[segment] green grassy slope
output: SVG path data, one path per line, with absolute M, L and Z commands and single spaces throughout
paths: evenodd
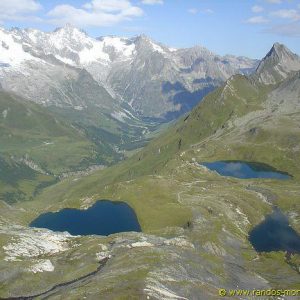
M 4 156 L 0 156 L 0 200 L 4 201 L 9 205 L 24 201 L 31 200 L 41 191 L 41 189 L 56 183 L 57 181 L 54 177 L 50 175 L 42 174 L 32 169 L 23 163 L 14 160 Z
M 55 181 L 53 175 L 55 175 L 87 165 L 87 161 L 96 160 L 96 147 L 84 134 L 41 106 L 23 100 L 16 96 L 0 91 L 0 183 L 1 189 L 0 198 L 10 203 L 21 200 L 27 200 L 32 198 L 42 186 L 46 186 Z
M 244 76 L 238 75 L 232 78 L 223 86 L 210 94 L 188 115 L 184 117 L 139 152 L 129 159 L 110 168 L 73 182 L 71 180 L 63 182 L 45 191 L 42 196 L 44 202 L 49 196 L 55 194 L 56 199 L 76 206 L 84 197 L 91 197 L 95 199 L 101 195 L 109 196 L 106 190 L 114 191 L 119 182 L 141 182 L 139 189 L 143 190 L 151 176 L 164 176 L 168 178 L 176 173 L 179 166 L 193 160 L 201 161 L 220 160 L 244 160 L 265 163 L 284 171 L 290 172 L 297 180 L 300 174 L 300 156 L 290 146 L 299 144 L 300 134 L 297 128 L 300 114 L 294 113 L 292 117 L 288 114 L 271 115 L 265 107 L 265 103 L 270 92 L 278 86 L 263 86 Z M 144 206 L 153 193 L 159 193 L 160 189 L 165 190 L 164 185 L 158 181 L 157 190 L 145 193 L 143 201 Z M 145 224 L 148 220 L 147 210 L 139 209 Z M 155 219 L 148 223 L 147 228 L 157 228 Z M 183 222 L 181 218 L 178 222 L 176 212 L 174 212 L 174 218 L 170 223 Z M 176 205 L 177 200 L 170 197 L 170 201 Z M 131 202 L 129 197 L 118 196 Z M 190 176 L 183 173 L 182 178 Z M 113 192 L 110 198 L 113 198 Z
M 26 213 L 19 213 L 15 215 L 25 225 L 45 210 L 54 211 L 67 207 L 85 208 L 98 199 L 124 200 L 134 208 L 144 233 L 153 233 L 161 237 L 185 238 L 194 245 L 195 258 L 186 253 L 186 249 L 170 263 L 171 255 L 166 255 L 160 260 L 159 267 L 151 267 L 151 272 L 140 276 L 140 280 L 146 281 L 153 270 L 166 275 L 158 280 L 166 286 L 182 288 L 182 283 L 186 288 L 186 294 L 195 288 L 193 281 L 203 270 L 200 266 L 207 265 L 210 273 L 215 279 L 212 283 L 199 275 L 201 283 L 194 295 L 204 291 L 211 293 L 210 299 L 218 299 L 218 288 L 226 286 L 236 287 L 238 276 L 246 289 L 251 287 L 251 280 L 245 279 L 257 276 L 257 282 L 252 285 L 256 288 L 265 281 L 271 288 L 296 288 L 299 281 L 297 270 L 300 262 L 300 255 L 294 255 L 291 261 L 287 261 L 283 253 L 262 253 L 258 255 L 248 241 L 248 232 L 263 220 L 264 216 L 272 211 L 271 203 L 279 206 L 289 217 L 291 226 L 300 232 L 299 180 L 300 176 L 300 157 L 299 153 L 300 137 L 299 127 L 300 111 L 276 109 L 267 103 L 271 92 L 281 85 L 264 87 L 244 76 L 235 76 L 223 86 L 206 97 L 200 105 L 140 151 L 124 162 L 82 178 L 70 178 L 46 189 L 31 202 L 15 207 L 25 209 Z M 221 176 L 197 165 L 195 162 L 214 160 L 243 160 L 265 163 L 284 171 L 288 172 L 294 176 L 292 180 L 252 179 L 245 180 Z M 177 269 L 185 271 L 194 266 L 191 277 L 178 282 L 178 277 L 172 281 L 168 280 Z M 147 264 L 147 260 L 139 255 L 131 258 L 132 265 L 139 258 L 138 266 Z M 166 251 L 164 247 L 156 246 L 158 252 L 162 254 Z M 129 291 L 134 294 L 134 283 L 130 282 Z M 119 261 L 118 268 L 122 265 L 125 269 L 127 261 Z M 116 276 L 112 286 L 116 286 L 120 277 Z M 152 251 L 149 257 L 153 257 Z
M 124 152 L 139 148 L 145 145 L 149 140 L 145 135 L 146 132 L 152 132 L 160 128 L 161 123 L 158 121 L 151 121 L 141 120 L 137 118 L 126 118 L 125 116 L 123 122 L 113 117 L 110 111 L 91 105 L 83 110 L 76 110 L 72 108 L 49 107 L 50 110 L 70 121 L 74 126 L 81 130 L 87 135 L 89 139 L 96 143 L 101 150 L 101 153 L 111 154 L 111 159 L 107 159 L 107 163 L 114 163 L 123 158 Z
M 5 174 L 7 167 L 12 173 L 17 172 L 23 175 L 22 180 L 27 180 L 27 172 L 30 166 L 35 174 L 31 180 L 31 185 L 37 186 L 40 178 L 43 182 L 46 173 L 51 182 L 54 177 L 66 172 L 87 169 L 90 165 L 101 164 L 108 165 L 122 159 L 126 151 L 138 148 L 144 145 L 149 139 L 141 138 L 144 134 L 144 130 L 151 131 L 158 128 L 158 122 L 144 122 L 134 119 L 127 123 L 116 120 L 104 109 L 103 111 L 90 107 L 82 112 L 69 108 L 45 108 L 32 102 L 28 102 L 15 95 L 0 90 L 0 156 L 7 166 L 2 165 L 0 173 Z M 12 188 L 10 184 L 2 182 L 3 198 L 7 199 L 16 198 L 22 194 L 21 198 L 31 199 L 35 188 L 26 186 L 23 190 L 16 187 Z
M 0 92 L 0 134 L 1 140 L 0 153 L 15 156 L 18 158 L 25 157 L 33 161 L 46 171 L 56 174 L 77 166 L 86 158 L 92 157 L 95 150 L 94 144 L 86 138 L 84 134 L 47 110 L 33 103 L 27 102 L 17 97 L 4 92 Z
M 300 109 L 283 102 L 272 93 L 285 87 L 284 98 L 292 91 L 288 77 L 285 82 L 267 86 L 260 85 L 253 78 L 237 75 L 230 79 L 223 86 L 207 96 L 192 112 L 167 129 L 140 151 L 121 163 L 84 177 L 74 176 L 46 188 L 31 201 L 16 203 L 12 209 L 2 205 L 0 216 L 10 223 L 17 219 L 18 224 L 26 226 L 40 214 L 46 211 L 56 211 L 65 207 L 86 208 L 99 199 L 121 200 L 127 202 L 135 211 L 144 233 L 121 233 L 107 237 L 91 237 L 89 245 L 84 237 L 78 237 L 81 245 L 71 251 L 78 251 L 75 261 L 81 265 L 87 265 L 94 269 L 96 263 L 87 263 L 86 255 L 95 257 L 95 253 L 100 251 L 99 241 L 116 247 L 108 264 L 98 277 L 92 278 L 88 284 L 89 296 L 99 295 L 99 291 L 108 298 L 126 299 L 130 296 L 138 299 L 144 296 L 147 290 L 174 292 L 180 296 L 195 299 L 200 295 L 209 299 L 219 299 L 218 288 L 234 289 L 238 287 L 245 289 L 273 288 L 284 289 L 298 288 L 300 259 L 298 254 L 287 260 L 284 252 L 268 253 L 257 253 L 248 240 L 248 232 L 263 220 L 264 216 L 272 211 L 272 206 L 277 205 L 288 215 L 291 226 L 300 232 L 300 208 L 299 204 L 300 186 L 300 134 L 299 130 Z M 242 160 L 265 163 L 294 175 L 291 180 L 259 179 L 239 179 L 221 176 L 198 165 L 197 161 Z M 23 279 L 34 278 L 33 291 L 40 287 L 42 283 L 50 286 L 63 281 L 71 274 L 80 270 L 67 253 L 58 253 L 56 268 L 65 268 L 65 273 L 57 269 L 52 273 L 53 278 L 41 282 L 40 275 L 19 275 Z M 69 292 L 79 299 L 85 296 L 86 286 L 79 285 L 62 291 L 57 291 L 57 297 Z M 153 241 L 152 245 L 134 248 L 126 244 L 132 237 L 136 241 Z M 18 284 L 12 281 L 5 287 L 14 292 Z M 26 264 L 29 260 L 23 259 L 20 264 L 16 262 L 16 268 Z M 42 274 L 47 279 L 48 274 Z M 294 89 L 300 86 L 295 84 Z

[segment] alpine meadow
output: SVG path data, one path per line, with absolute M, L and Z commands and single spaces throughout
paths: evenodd
M 210 299 L 300 299 L 300 55 L 300 3 L 295 0 L 251 0 L 247 1 L 191 0 L 75 0 L 16 0 L 0 2 L 0 299 L 123 299 L 203 300 Z

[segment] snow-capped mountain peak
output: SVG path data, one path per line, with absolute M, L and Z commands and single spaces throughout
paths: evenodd
M 56 105 L 56 95 L 51 95 L 52 91 L 62 94 L 61 85 L 70 83 L 69 78 L 77 82 L 89 77 L 107 90 L 114 97 L 127 102 L 139 113 L 146 116 L 160 117 L 169 112 L 175 115 L 190 109 L 196 103 L 209 91 L 236 73 L 248 73 L 256 67 L 257 61 L 233 56 L 222 57 L 201 46 L 184 49 L 173 49 L 155 41 L 145 35 L 141 35 L 131 38 L 108 36 L 97 38 L 91 37 L 83 31 L 69 24 L 68 24 L 51 32 L 45 32 L 34 29 L 22 29 L 0 30 L 0 82 L 4 87 L 26 95 L 43 103 Z M 70 105 L 76 102 L 64 93 L 61 98 Z M 19 76 L 20 80 L 18 84 L 13 83 Z M 27 81 L 26 86 L 21 83 L 21 77 L 23 82 Z M 42 93 L 41 88 L 49 90 Z M 35 92 L 35 88 L 40 90 Z
M 0 28 L 0 62 L 2 65 L 11 66 L 15 66 L 19 65 L 22 61 L 34 59 L 30 54 L 25 52 L 23 48 L 21 43 L 19 43 L 18 39 L 14 38 L 14 36 L 4 29 Z

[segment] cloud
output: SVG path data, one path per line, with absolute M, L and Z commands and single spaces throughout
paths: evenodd
M 215 12 L 211 9 L 207 8 L 208 9 L 204 9 L 202 12 L 206 14 L 211 14 Z
M 165 2 L 162 0 L 142 0 L 142 3 L 147 5 L 151 5 L 162 4 Z
M 282 0 L 266 0 L 266 2 L 273 4 L 278 4 L 282 3 Z
M 282 9 L 280 10 L 274 11 L 270 13 L 271 16 L 285 19 L 289 19 L 295 21 L 300 20 L 300 14 L 297 10 L 293 9 Z
M 276 25 L 265 30 L 264 32 L 270 33 L 283 36 L 294 37 L 300 37 L 300 24 L 298 23 L 290 23 L 288 24 Z
M 268 19 L 262 16 L 254 16 L 256 17 L 252 17 L 247 20 L 246 19 L 246 23 L 255 24 L 259 24 L 268 23 L 269 21 Z
M 263 7 L 256 5 L 251 8 L 252 12 L 257 13 L 261 12 L 265 9 Z
M 188 8 L 188 12 L 192 14 L 197 14 L 198 13 L 198 9 L 194 8 L 190 8 L 189 10 Z
M 0 1 L 0 22 L 6 21 L 9 20 L 23 20 L 23 21 L 27 19 L 33 20 L 37 20 L 39 18 L 30 15 L 40 10 L 42 7 L 40 3 L 34 0 L 9 0 L 7 1 Z
M 123 21 L 130 20 L 135 17 L 143 16 L 143 10 L 140 8 L 131 4 L 131 2 L 127 0 L 93 0 L 85 4 L 80 8 L 75 7 L 71 5 L 66 4 L 58 5 L 48 12 L 49 22 L 56 25 L 60 26 L 66 23 L 70 23 L 77 26 L 83 27 L 92 26 L 97 27 L 108 26 L 112 26 L 119 23 Z
M 196 14 L 200 12 L 200 13 L 205 14 L 211 14 L 215 12 L 213 10 L 208 8 L 200 11 L 196 8 L 191 8 L 187 10 L 189 11 L 188 12 L 192 14 Z
M 113 12 L 114 12 L 122 10 L 127 9 L 131 6 L 131 3 L 129 1 L 125 0 L 94 0 L 91 2 L 87 3 L 83 5 L 84 8 L 89 9 L 96 11 Z

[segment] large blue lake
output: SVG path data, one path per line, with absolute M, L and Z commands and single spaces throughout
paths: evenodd
M 106 236 L 114 233 L 134 231 L 140 232 L 141 228 L 134 210 L 124 202 L 118 202 L 105 200 L 98 201 L 91 207 L 86 210 L 70 209 L 66 209 L 56 212 L 51 212 L 42 214 L 36 219 L 31 222 L 30 227 L 45 228 L 55 231 L 63 232 L 66 231 L 73 235 L 104 235 Z
M 235 161 L 217 161 L 215 162 L 205 162 L 200 164 L 211 170 L 215 171 L 223 176 L 228 176 L 242 179 L 259 178 L 287 179 L 292 177 L 287 173 L 279 171 L 272 167 L 266 164 L 260 163 L 251 162 Z
M 249 234 L 249 240 L 257 252 L 284 251 L 291 253 L 300 253 L 300 236 L 289 224 L 288 218 L 279 210 L 275 209 L 273 213 L 267 216 L 264 221 L 255 227 Z

